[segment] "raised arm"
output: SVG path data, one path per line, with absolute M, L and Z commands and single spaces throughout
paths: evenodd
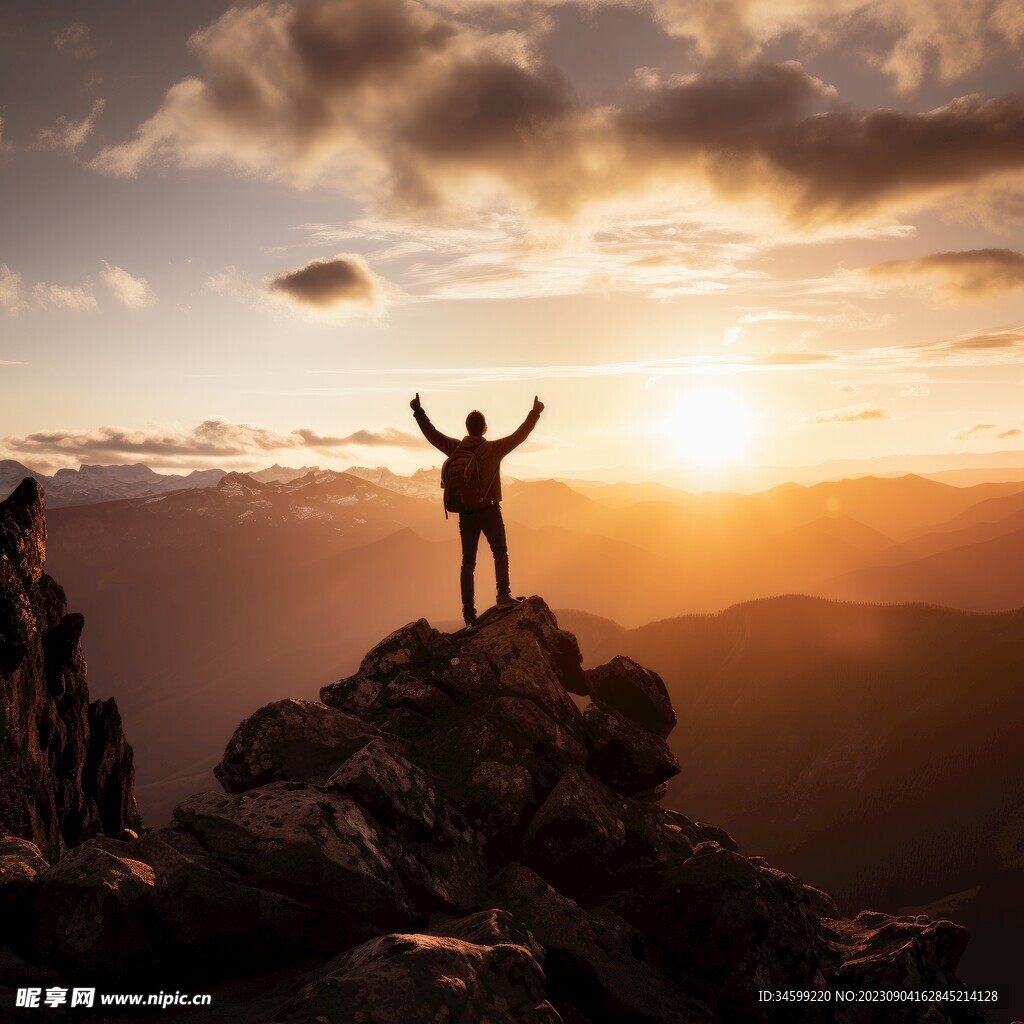
M 443 434 L 434 427 L 421 405 L 418 393 L 409 405 L 413 410 L 416 421 L 426 439 L 446 456 L 450 456 L 458 446 L 459 441 Z
M 493 441 L 492 446 L 501 458 L 520 445 L 529 435 L 535 427 L 544 408 L 544 404 L 535 396 L 533 407 L 521 425 L 511 434 Z

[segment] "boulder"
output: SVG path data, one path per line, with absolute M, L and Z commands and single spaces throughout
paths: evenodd
M 424 771 L 390 750 L 382 738 L 375 737 L 349 757 L 328 779 L 326 786 L 352 796 L 386 828 L 412 832 L 425 841 L 430 839 L 436 822 L 435 792 L 428 782 Z
M 86 841 L 68 853 L 43 875 L 34 901 L 36 946 L 44 961 L 59 967 L 103 975 L 146 969 L 155 964 L 155 957 L 139 922 L 144 901 L 154 890 L 155 873 L 148 864 L 127 855 L 123 844 L 100 836 Z
M 423 618 L 393 632 L 375 646 L 363 659 L 357 672 L 352 676 L 321 688 L 320 695 L 322 702 L 329 706 L 368 718 L 383 706 L 381 695 L 389 683 L 405 671 L 428 668 L 433 650 L 442 643 L 444 637 Z
M 298 783 L 276 782 L 237 795 L 197 794 L 175 808 L 174 818 L 179 827 L 195 836 L 212 858 L 245 876 L 251 884 L 304 901 L 317 901 L 346 910 L 354 933 L 369 923 L 383 928 L 407 921 L 413 915 L 395 867 L 384 850 L 384 837 L 352 797 L 329 790 L 321 790 Z
M 586 723 L 590 770 L 616 792 L 630 795 L 657 787 L 680 771 L 679 763 L 663 739 L 650 732 L 603 703 L 594 700 L 585 708 L 584 717 Z
M 710 1010 L 664 977 L 650 961 L 651 954 L 642 935 L 613 912 L 597 908 L 586 910 L 554 889 L 531 869 L 518 864 L 510 866 L 500 878 L 501 903 L 527 928 L 546 952 L 545 966 L 550 997 L 560 1011 L 564 1002 L 595 1022 L 657 1021 L 661 1024 L 713 1024 Z
M 707 1003 L 722 1020 L 815 1020 L 814 1016 L 781 1018 L 758 1002 L 758 989 L 819 988 L 834 961 L 823 940 L 820 923 L 801 882 L 782 872 L 768 868 L 708 840 L 697 845 L 691 856 L 667 867 L 657 885 L 636 887 L 613 895 L 607 905 L 660 946 L 667 976 L 686 982 L 687 992 Z
M 435 771 L 455 785 L 460 783 L 467 766 L 478 765 L 487 761 L 526 768 L 540 791 L 548 792 L 569 766 L 584 770 L 588 755 L 583 743 L 569 730 L 542 711 L 535 702 L 522 697 L 502 696 L 478 700 L 457 709 L 440 722 L 425 740 L 423 753 Z
M 523 765 L 484 761 L 475 765 L 464 785 L 462 795 L 464 810 L 489 839 L 501 844 L 513 841 L 519 836 L 536 803 L 533 793 L 533 777 Z
M 49 869 L 49 865 L 36 846 L 26 839 L 3 834 L 0 838 L 0 944 L 7 943 L 19 950 L 25 946 L 26 933 L 30 927 L 33 899 L 43 874 Z
M 361 719 L 319 703 L 296 699 L 284 699 L 264 706 L 237 726 L 214 772 L 227 793 L 240 793 L 273 781 L 325 778 L 377 734 L 378 730 Z
M 836 972 L 836 981 L 841 986 L 855 989 L 920 987 L 927 977 L 936 988 L 956 988 L 955 971 L 967 945 L 968 934 L 965 928 L 950 921 L 929 919 L 923 916 L 894 916 L 878 912 L 862 912 L 851 920 L 828 920 L 827 925 L 828 936 L 843 953 L 843 962 Z
M 0 839 L 0 903 L 21 888 L 29 886 L 38 879 L 48 870 L 50 866 L 35 844 L 25 839 L 9 835 L 2 835 Z
M 362 1024 L 478 1024 L 561 1024 L 561 1019 L 546 999 L 544 974 L 529 946 L 510 943 L 483 944 L 450 937 L 421 934 L 389 934 L 366 943 L 334 959 L 277 1012 L 271 1022 L 358 1021 Z
M 195 836 L 175 828 L 163 828 L 148 833 L 133 844 L 132 855 L 152 866 L 157 880 L 142 915 L 142 927 L 162 963 L 200 979 L 277 968 L 282 962 L 308 955 L 335 955 L 352 917 L 345 910 L 320 900 L 306 900 L 252 884 L 252 878 L 210 857 Z M 357 938 L 373 933 L 367 928 Z
M 587 692 L 592 699 L 614 709 L 654 734 L 663 738 L 667 737 L 676 724 L 677 719 L 664 683 L 658 674 L 641 666 L 628 657 L 618 656 L 601 666 L 585 671 Z
M 621 814 L 627 807 L 591 776 L 569 768 L 530 821 L 522 846 L 523 861 L 547 881 L 575 900 L 597 901 L 605 895 L 608 884 L 621 864 L 627 833 Z

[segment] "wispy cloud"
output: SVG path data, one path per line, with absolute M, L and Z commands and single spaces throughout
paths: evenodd
M 714 353 L 634 361 L 518 366 L 491 366 L 425 367 L 403 369 L 322 371 L 325 375 L 338 373 L 357 377 L 364 374 L 406 380 L 412 384 L 429 379 L 433 385 L 449 388 L 469 387 L 477 384 L 638 375 L 652 376 L 808 370 L 883 369 L 887 370 L 977 366 L 997 366 L 1024 362 L 1024 330 L 1024 326 L 979 331 L 930 343 L 816 351 L 797 348 L 779 349 L 764 352 L 720 350 Z M 310 393 L 333 393 L 333 388 L 300 389 Z
M 80 22 L 73 22 L 54 33 L 53 40 L 54 47 L 59 51 L 79 60 L 95 57 L 95 50 L 92 44 L 91 33 L 88 25 Z
M 0 265 L 0 307 L 10 312 L 16 312 L 23 308 L 25 304 L 22 274 L 15 272 L 5 263 Z
M 104 270 L 101 275 L 103 281 L 117 300 L 130 309 L 140 309 L 152 305 L 156 300 L 156 296 L 145 278 L 135 276 L 126 270 L 118 266 L 113 265 L 103 261 Z
M 115 462 L 142 460 L 167 465 L 230 463 L 272 453 L 310 450 L 329 455 L 343 454 L 351 449 L 389 447 L 420 447 L 423 439 L 395 428 L 378 430 L 362 429 L 343 436 L 329 436 L 305 427 L 282 432 L 258 425 L 209 419 L 184 432 L 157 430 L 132 430 L 111 426 L 104 426 L 85 431 L 41 431 L 23 435 L 10 435 L 0 438 L 0 450 L 17 459 L 62 459 L 69 463 L 78 460 L 109 460 Z
M 867 269 L 865 274 L 874 279 L 913 283 L 923 278 L 932 280 L 940 290 L 955 298 L 982 298 L 1024 290 L 1024 254 L 1010 249 L 981 249 L 976 250 L 941 252 L 910 260 L 889 261 Z
M 965 441 L 978 440 L 1004 440 L 1019 436 L 1023 433 L 1019 428 L 1006 428 L 990 423 L 979 423 L 954 435 L 955 440 Z
M 840 423 L 845 423 L 887 420 L 891 418 L 889 411 L 877 406 L 861 403 L 840 408 L 820 411 L 800 417 L 802 421 L 809 424 Z
M 65 116 L 60 116 L 53 125 L 38 132 L 36 139 L 38 145 L 43 148 L 70 154 L 75 153 L 87 140 L 94 130 L 95 125 L 105 106 L 105 100 L 101 98 L 95 100 L 88 114 L 80 121 L 73 121 Z
M 77 312 L 88 312 L 98 308 L 91 281 L 81 285 L 64 285 L 39 282 L 32 287 L 32 295 L 37 305 Z

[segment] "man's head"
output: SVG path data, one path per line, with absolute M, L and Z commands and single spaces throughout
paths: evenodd
M 466 419 L 466 427 L 467 433 L 471 436 L 481 436 L 486 433 L 487 425 L 484 415 L 479 410 L 473 410 L 468 415 Z

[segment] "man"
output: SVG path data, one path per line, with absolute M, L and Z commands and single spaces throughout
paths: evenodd
M 465 489 L 473 494 L 468 508 L 458 505 L 462 558 L 460 581 L 463 615 L 468 628 L 476 624 L 474 576 L 479 537 L 482 531 L 494 556 L 498 606 L 513 605 L 515 601 L 511 594 L 506 537 L 500 506 L 501 496 L 500 463 L 503 457 L 523 442 L 535 427 L 544 406 L 535 395 L 533 408 L 519 428 L 508 436 L 491 441 L 483 439 L 488 427 L 483 414 L 475 409 L 466 418 L 466 436 L 460 441 L 442 434 L 432 424 L 422 407 L 418 393 L 409 405 L 425 438 L 449 459 L 446 467 L 460 462 L 459 471 L 472 478 L 473 486 Z

